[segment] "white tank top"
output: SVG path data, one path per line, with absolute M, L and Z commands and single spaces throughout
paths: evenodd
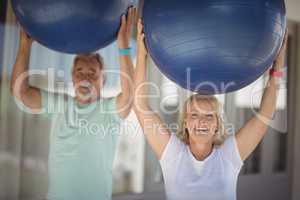
M 196 174 L 199 176 L 201 176 L 202 175 L 205 162 L 205 160 L 201 161 L 200 161 L 195 158 L 190 150 L 190 148 L 188 148 L 188 151 L 187 149 L 191 162 L 192 160 L 192 164 Z
M 197 161 L 192 154 L 188 146 L 180 140 L 173 134 L 172 135 L 164 151 L 160 161 L 163 173 L 165 183 L 165 187 L 168 200 L 236 200 L 236 190 L 238 175 L 243 164 L 237 146 L 235 137 L 233 136 L 228 137 L 223 145 L 217 148 L 214 148 L 211 154 L 203 161 Z

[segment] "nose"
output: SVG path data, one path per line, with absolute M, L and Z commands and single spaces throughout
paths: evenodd
M 91 78 L 89 74 L 81 74 L 79 78 L 80 81 L 82 82 L 87 81 L 85 82 L 90 82 Z
M 202 116 L 198 118 L 198 123 L 201 125 L 206 125 L 207 123 L 207 121 L 205 117 Z

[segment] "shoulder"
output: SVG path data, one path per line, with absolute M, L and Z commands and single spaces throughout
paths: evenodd
M 73 97 L 66 94 L 53 92 L 48 91 L 40 89 L 41 101 L 41 103 L 42 107 L 41 114 L 46 114 L 47 116 L 51 116 L 54 114 L 64 113 L 65 112 L 67 108 L 69 103 L 74 101 L 74 99 Z
M 111 112 L 116 112 L 117 110 L 117 97 L 112 97 L 108 98 L 104 98 L 100 99 L 100 100 L 102 107 L 103 110 Z
M 102 103 L 100 103 L 100 107 L 101 113 L 106 114 L 104 115 L 110 116 L 110 117 L 113 121 L 122 122 L 123 122 L 123 119 L 120 117 L 118 108 L 117 103 L 117 97 L 112 97 L 108 98 L 103 98 L 100 100 L 98 100 Z
M 221 151 L 222 158 L 224 161 L 228 161 L 232 164 L 234 168 L 239 170 L 242 167 L 243 163 L 239 152 L 235 135 L 232 135 L 228 136 L 224 143 L 219 147 L 220 153 Z
M 62 103 L 70 101 L 74 101 L 74 97 L 71 96 L 67 94 L 62 93 L 52 92 L 41 89 L 40 91 L 42 102 L 43 104 L 48 103 L 48 104 L 50 103 L 55 104 Z
M 176 134 L 172 133 L 171 132 L 171 136 L 167 145 L 165 148 L 163 153 L 160 159 L 160 163 L 162 166 L 162 167 L 171 163 L 175 163 L 177 161 L 184 150 L 186 146 L 186 144 L 177 137 Z

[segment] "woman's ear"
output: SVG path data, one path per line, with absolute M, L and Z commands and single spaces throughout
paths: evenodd
M 221 121 L 220 123 L 220 116 L 217 115 L 217 121 L 216 128 L 215 132 L 217 133 L 219 130 Z
M 188 129 L 186 128 L 185 127 L 186 139 L 186 144 L 189 145 L 190 143 L 189 138 L 190 138 Z
M 189 132 L 187 128 L 185 128 L 185 131 L 188 135 Z
M 183 124 L 184 130 L 185 128 L 186 133 L 189 133 L 187 126 L 186 118 L 185 120 L 184 118 Z
M 187 129 L 187 124 L 186 119 L 183 119 L 183 125 L 184 129 Z
M 220 129 L 216 128 L 215 133 L 216 134 L 220 131 L 218 130 Z

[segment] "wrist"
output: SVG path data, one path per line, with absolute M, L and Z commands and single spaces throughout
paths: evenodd
M 121 49 L 127 49 L 131 47 L 128 45 L 119 45 L 118 48 Z
M 283 71 L 275 68 L 273 68 L 269 71 L 269 75 L 272 77 L 278 78 L 282 78 L 284 74 Z
M 122 55 L 131 55 L 131 48 L 129 47 L 127 48 L 119 48 L 119 54 Z
M 283 59 L 279 59 L 273 62 L 273 66 L 272 69 L 278 70 L 277 71 L 282 69 L 284 65 L 285 64 Z
M 130 48 L 130 46 L 128 42 L 119 42 L 118 44 L 118 48 L 121 49 L 125 49 Z
M 142 62 L 146 62 L 146 61 L 148 57 L 148 55 L 146 54 L 138 53 L 137 56 L 137 61 Z
M 30 48 L 32 45 L 33 44 L 29 41 L 23 40 L 21 40 L 19 44 L 20 47 L 25 48 Z
M 141 57 L 147 57 L 148 55 L 148 51 L 144 50 L 138 48 L 137 51 L 137 55 Z

